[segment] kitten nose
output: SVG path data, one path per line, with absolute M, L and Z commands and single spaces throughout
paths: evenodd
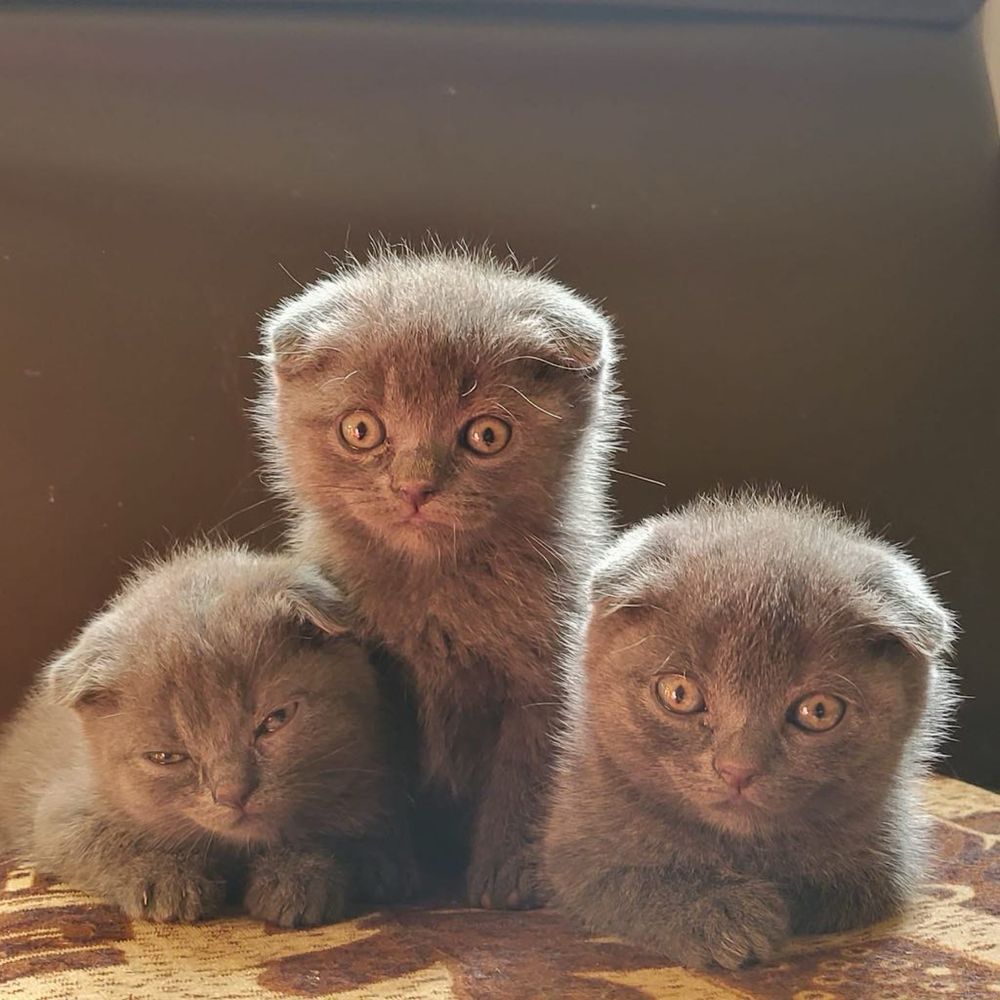
M 241 811 L 245 805 L 253 790 L 249 784 L 233 784 L 221 784 L 215 788 L 212 793 L 214 802 L 219 805 Z
M 736 791 L 741 791 L 752 783 L 759 773 L 755 767 L 741 762 L 720 760 L 715 762 L 715 770 L 723 779 L 727 785 Z
M 396 487 L 396 491 L 400 497 L 409 502 L 415 511 L 419 510 L 436 492 L 434 484 L 427 481 L 415 481 L 404 483 Z

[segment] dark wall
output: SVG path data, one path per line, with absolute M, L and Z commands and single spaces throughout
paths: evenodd
M 634 411 L 626 471 L 667 481 L 666 490 L 622 476 L 618 497 L 629 521 L 720 483 L 780 481 L 866 514 L 892 538 L 910 542 L 965 625 L 958 661 L 968 695 L 952 766 L 963 777 L 1000 787 L 1000 692 L 990 631 L 1000 602 L 997 463 L 1000 284 L 996 127 L 974 22 L 958 28 L 584 14 L 568 9 L 557 15 L 440 14 L 8 12 L 0 15 L 0 467 L 3 471 L 0 630 L 6 639 L 0 703 L 7 710 L 37 664 L 98 606 L 132 558 L 217 524 L 261 545 L 278 537 L 278 522 L 259 485 L 244 403 L 253 393 L 256 316 L 327 263 L 323 253 L 365 249 L 367 235 L 488 239 L 555 265 L 555 275 L 605 302 L 621 323 L 628 356 L 623 373 Z

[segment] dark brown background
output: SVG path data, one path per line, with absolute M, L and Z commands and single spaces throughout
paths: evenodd
M 605 302 L 623 328 L 628 357 L 623 374 L 635 411 L 624 470 L 666 480 L 667 490 L 622 477 L 618 497 L 629 521 L 720 483 L 781 481 L 865 514 L 923 560 L 965 626 L 958 663 L 969 695 L 952 765 L 960 776 L 1000 787 L 998 670 L 991 636 L 998 599 L 997 462 L 1000 281 L 996 128 L 975 21 L 957 27 L 693 16 L 650 10 L 354 7 L 337 10 L 6 10 L 0 17 L 0 329 L 3 339 L 0 441 L 4 663 L 0 707 L 7 711 L 37 664 L 99 605 L 131 558 L 219 524 L 254 543 L 275 540 L 279 529 L 258 482 L 244 404 L 253 393 L 256 315 L 287 292 L 326 264 L 325 251 L 363 250 L 369 233 L 418 238 L 426 231 L 511 245 L 521 256 L 556 260 L 555 275 Z

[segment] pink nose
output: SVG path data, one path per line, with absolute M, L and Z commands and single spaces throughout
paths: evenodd
M 396 491 L 401 498 L 405 500 L 413 507 L 414 511 L 418 511 L 436 492 L 434 484 L 427 482 L 408 482 L 396 487 Z
M 737 791 L 741 791 L 752 783 L 759 773 L 756 769 L 743 763 L 728 761 L 716 761 L 715 769 L 729 787 Z
M 213 792 L 213 799 L 216 804 L 236 810 L 242 811 L 252 791 L 249 786 L 237 784 L 224 784 L 215 788 Z

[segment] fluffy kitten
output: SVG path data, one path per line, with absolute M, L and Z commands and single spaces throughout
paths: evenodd
M 282 303 L 264 322 L 265 387 L 258 415 L 279 485 L 296 517 L 296 546 L 343 581 L 371 636 L 398 658 L 419 714 L 423 781 L 471 808 L 472 841 L 466 891 L 475 906 L 516 907 L 537 903 L 537 819 L 550 756 L 550 729 L 559 695 L 555 677 L 570 622 L 579 623 L 585 609 L 585 579 L 594 555 L 607 540 L 607 476 L 619 410 L 613 384 L 614 347 L 610 323 L 597 309 L 555 281 L 463 249 L 423 253 L 385 248 Z
M 339 594 L 320 574 L 290 559 L 225 549 L 195 549 L 138 572 L 70 648 L 46 667 L 35 690 L 0 742 L 0 847 L 120 906 L 129 916 L 161 920 L 193 920 L 210 915 L 223 900 L 228 876 L 242 885 L 250 914 L 288 927 L 340 918 L 347 898 L 371 890 L 380 878 L 386 890 L 398 875 L 377 847 L 389 821 L 393 792 L 384 774 L 385 756 L 374 673 L 361 647 L 344 636 Z
M 545 842 L 546 869 L 559 903 L 594 932 L 613 933 L 684 964 L 732 967 L 771 957 L 788 933 L 831 932 L 875 921 L 896 912 L 913 892 L 925 864 L 925 818 L 919 806 L 919 780 L 947 728 L 957 698 L 944 659 L 954 635 L 953 621 L 910 558 L 828 511 L 804 502 L 746 497 L 733 500 L 703 500 L 673 515 L 649 519 L 623 535 L 597 570 L 584 656 L 568 673 L 568 733 Z

